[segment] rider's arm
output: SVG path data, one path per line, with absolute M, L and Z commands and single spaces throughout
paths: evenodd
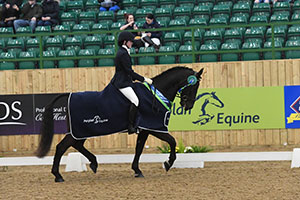
M 145 81 L 144 80 L 144 77 L 140 75 L 133 71 L 132 66 L 131 68 L 131 63 L 130 56 L 127 56 L 125 53 L 122 58 L 121 60 L 120 58 L 120 60 L 122 64 L 122 65 L 127 73 L 128 74 L 132 77 L 133 80 L 137 80 L 141 82 Z

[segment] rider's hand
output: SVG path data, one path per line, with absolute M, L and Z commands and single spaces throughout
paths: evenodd
M 153 81 L 151 80 L 153 79 L 147 78 L 145 76 L 144 81 L 151 85 Z

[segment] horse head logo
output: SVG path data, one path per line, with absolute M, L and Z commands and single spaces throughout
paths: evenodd
M 222 108 L 224 107 L 224 103 L 216 96 L 216 92 L 212 92 L 210 93 L 203 93 L 199 95 L 196 97 L 196 101 L 198 100 L 200 101 L 201 113 L 198 118 L 197 120 L 192 122 L 193 124 L 204 125 L 211 121 L 211 120 L 216 116 L 208 111 L 208 106 L 211 105 L 216 106 L 214 107 Z
M 94 117 L 94 124 L 100 123 L 101 121 L 100 115 L 99 117 L 98 115 Z

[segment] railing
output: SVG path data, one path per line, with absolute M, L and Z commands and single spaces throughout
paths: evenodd
M 190 30 L 192 33 L 192 51 L 183 52 L 155 53 L 150 53 L 145 56 L 154 56 L 177 55 L 177 56 L 184 55 L 193 55 L 193 62 L 196 62 L 196 55 L 211 54 L 237 53 L 263 52 L 272 52 L 272 59 L 275 59 L 275 51 L 285 51 L 300 50 L 300 47 L 289 47 L 275 48 L 274 33 L 274 27 L 284 25 L 299 25 L 299 22 L 275 22 L 271 23 L 265 23 L 245 24 L 217 25 L 209 26 L 201 25 L 203 26 L 179 27 L 174 27 L 154 29 L 158 31 L 167 31 Z M 204 30 L 219 28 L 225 28 L 258 27 L 264 27 L 272 27 L 272 36 L 271 34 L 272 42 L 272 48 L 264 49 L 250 49 L 228 50 L 204 51 L 199 51 L 195 50 L 195 38 L 194 34 L 197 29 L 206 29 Z M 114 58 L 116 54 L 118 46 L 117 43 L 117 39 L 115 39 L 115 51 L 114 55 L 109 55 L 105 56 L 103 55 L 87 56 L 65 57 L 53 57 L 49 58 L 43 57 L 43 47 L 42 38 L 46 36 L 71 35 L 81 35 L 86 34 L 90 35 L 95 34 L 113 34 L 117 38 L 118 33 L 123 31 L 119 30 L 113 30 L 109 31 L 99 31 L 77 32 L 69 32 L 71 33 L 63 32 L 42 33 L 28 34 L 14 34 L 13 36 L 10 34 L 4 34 L 0 36 L 3 38 L 10 37 L 35 37 L 39 38 L 39 58 L 26 58 L 4 59 L 0 58 L 0 62 L 10 62 L 33 61 L 39 61 L 40 68 L 43 68 L 43 61 L 52 61 L 67 60 L 93 59 L 110 58 Z M 131 30 L 131 32 L 153 31 L 153 29 L 140 29 L 138 30 Z M 146 54 L 132 54 L 131 57 L 144 57 Z

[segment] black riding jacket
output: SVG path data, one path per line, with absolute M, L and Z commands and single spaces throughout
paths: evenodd
M 117 87 L 118 88 L 124 88 L 130 86 L 132 86 L 133 82 L 133 81 L 137 80 L 141 82 L 145 81 L 144 80 L 144 77 L 138 74 L 133 71 L 132 66 L 131 58 L 127 51 L 124 47 L 120 47 L 115 58 L 115 74 L 113 78 L 112 79 L 111 83 Z

